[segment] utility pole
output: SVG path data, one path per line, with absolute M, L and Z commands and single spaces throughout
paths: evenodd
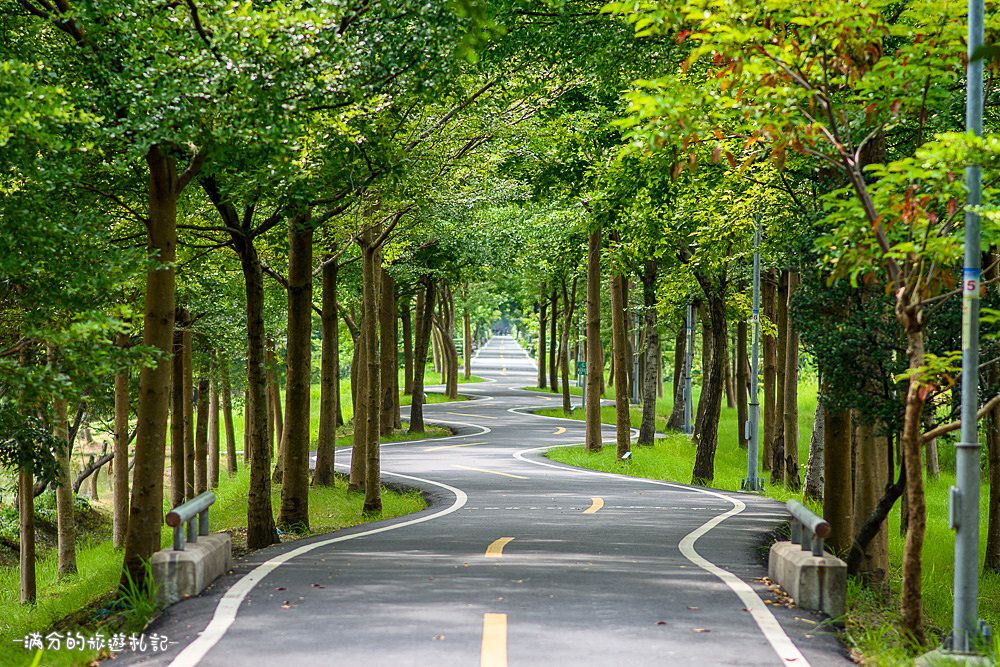
M 690 302 L 687 308 L 686 327 L 686 334 L 688 341 L 686 349 L 684 375 L 684 434 L 693 434 L 693 396 L 692 377 L 695 335 L 693 320 L 694 314 L 694 307 Z
M 760 326 L 760 217 L 758 214 L 755 219 L 753 269 L 752 321 L 753 335 L 751 359 L 751 384 L 749 402 L 748 419 L 744 425 L 746 438 L 748 445 L 747 477 L 743 480 L 742 489 L 746 491 L 758 492 L 763 490 L 763 483 L 758 474 L 759 468 L 759 408 L 758 383 Z
M 978 394 L 980 279 L 981 266 L 980 245 L 980 217 L 974 210 L 981 204 L 981 169 L 979 165 L 968 165 L 966 169 L 967 198 L 963 282 L 961 418 L 961 435 L 956 447 L 956 486 L 951 489 L 950 515 L 952 527 L 956 532 L 955 550 L 953 627 L 950 650 L 966 654 L 981 649 L 981 643 L 989 634 L 989 628 L 978 619 L 978 563 L 980 488 L 980 450 L 977 422 Z M 967 133 L 982 137 L 983 129 L 983 58 L 980 52 L 984 39 L 984 0 L 968 0 Z

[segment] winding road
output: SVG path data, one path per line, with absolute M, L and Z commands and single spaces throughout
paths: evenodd
M 534 380 L 534 364 L 512 338 L 495 336 L 473 359 L 474 371 L 489 381 L 461 387 L 474 400 L 425 406 L 427 420 L 452 426 L 456 436 L 383 445 L 384 480 L 422 488 L 432 500 L 429 508 L 419 513 L 275 546 L 248 555 L 202 595 L 170 607 L 150 628 L 176 642 L 167 653 L 125 656 L 115 663 L 169 665 L 173 667 L 256 665 L 502 666 L 619 665 L 847 665 L 846 651 L 815 614 L 779 604 L 764 584 L 766 538 L 784 520 L 781 505 L 767 498 L 581 470 L 554 463 L 542 456 L 543 449 L 582 442 L 583 423 L 531 415 L 529 409 L 559 404 L 554 397 L 519 389 Z M 349 450 L 338 452 L 339 466 L 349 461 Z

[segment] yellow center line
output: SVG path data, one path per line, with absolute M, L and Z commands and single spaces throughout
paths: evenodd
M 455 448 L 474 446 L 480 445 L 487 444 L 486 442 L 473 442 L 471 443 L 467 443 L 447 445 L 430 447 L 422 449 L 425 452 L 431 452 L 448 449 Z
M 554 431 L 553 435 L 560 435 L 566 432 L 567 429 L 564 427 L 559 427 Z
M 448 412 L 447 414 L 458 416 L 474 417 L 478 418 L 489 419 L 497 419 L 497 417 L 481 415 L 477 414 L 470 413 Z
M 502 537 L 493 541 L 487 548 L 485 553 L 485 557 L 490 558 L 502 558 L 504 547 L 515 539 L 512 537 Z
M 483 620 L 483 631 L 481 651 L 481 667 L 507 667 L 507 615 L 500 613 L 485 613 Z
M 599 497 L 592 497 L 592 503 L 590 507 L 583 511 L 584 514 L 593 514 L 600 510 L 604 506 L 604 502 L 603 498 Z
M 518 479 L 529 479 L 528 477 L 497 471 L 468 466 L 454 464 L 450 467 L 461 469 L 497 475 Z

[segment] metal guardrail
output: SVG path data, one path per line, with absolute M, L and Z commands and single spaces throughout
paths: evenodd
M 813 555 L 821 558 L 824 554 L 824 539 L 830 536 L 831 529 L 830 524 L 821 517 L 815 514 L 800 502 L 790 499 L 785 505 L 792 516 L 791 525 L 791 543 L 800 545 L 803 551 L 811 549 Z M 805 540 L 808 535 L 809 543 Z
M 207 491 L 172 509 L 166 516 L 166 523 L 173 528 L 173 550 L 184 551 L 185 540 L 182 536 L 182 527 L 186 525 L 186 542 L 197 543 L 197 536 L 207 536 L 209 532 L 209 519 L 208 515 L 209 507 L 216 501 L 215 494 L 211 491 Z M 194 526 L 197 520 L 197 532 Z

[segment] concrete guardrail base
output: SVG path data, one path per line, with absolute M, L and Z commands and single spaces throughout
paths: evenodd
M 829 554 L 819 557 L 813 555 L 811 551 L 803 551 L 799 545 L 786 541 L 773 544 L 769 554 L 769 578 L 780 585 L 793 599 L 800 608 L 822 611 L 833 618 L 841 616 L 845 613 L 847 567 L 845 562 Z
M 170 548 L 156 552 L 152 559 L 152 574 L 157 587 L 157 600 L 164 606 L 197 595 L 219 576 L 226 572 L 232 565 L 232 546 L 230 536 L 226 533 L 214 533 L 206 536 L 199 536 L 197 543 L 185 543 L 185 551 L 176 551 Z

